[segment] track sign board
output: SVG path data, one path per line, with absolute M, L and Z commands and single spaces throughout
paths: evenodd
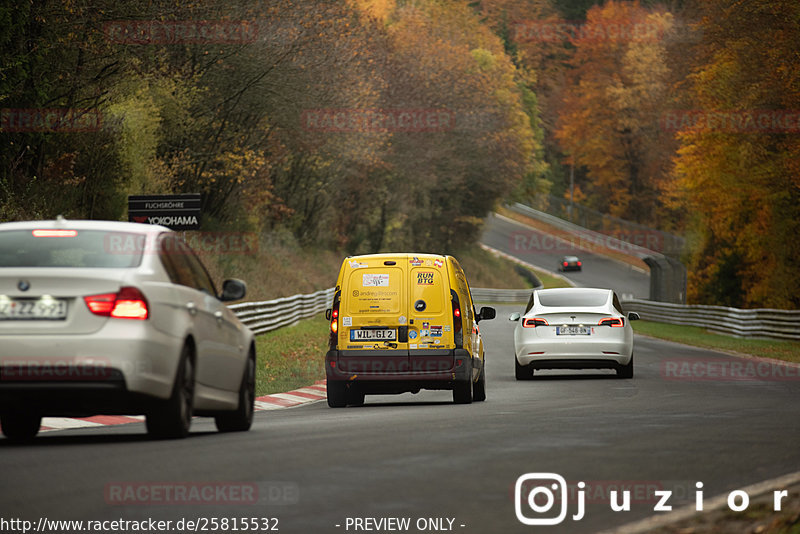
M 128 217 L 130 222 L 160 225 L 165 226 L 173 230 L 196 230 L 200 229 L 201 209 L 201 195 L 197 192 L 187 194 L 165 195 L 132 195 L 128 197 Z

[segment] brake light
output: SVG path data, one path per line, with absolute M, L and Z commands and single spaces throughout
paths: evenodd
M 564 261 L 563 264 L 563 266 L 566 266 L 564 267 L 568 266 L 568 262 Z
M 457 348 L 463 348 L 462 313 L 460 309 L 460 301 L 458 295 L 455 290 L 451 289 L 451 300 L 452 312 L 453 332 L 454 342 Z
M 77 230 L 33 230 L 32 233 L 34 237 L 73 237 L 77 236 Z
M 338 321 L 340 313 L 340 308 L 339 296 L 338 292 L 334 299 L 329 318 L 330 319 L 329 328 L 330 332 L 329 339 L 329 348 L 332 350 L 337 348 L 338 344 L 338 327 L 339 329 Z
M 598 324 L 601 326 L 622 327 L 624 326 L 624 319 L 620 318 L 608 317 L 610 318 L 604 318 L 600 320 Z
M 523 321 L 523 327 L 532 328 L 538 326 L 548 326 L 548 322 L 542 318 L 525 318 Z
M 110 293 L 88 296 L 84 297 L 84 301 L 91 312 L 96 315 L 125 319 L 135 319 L 142 320 L 147 319 L 149 315 L 148 304 L 146 299 L 140 290 L 134 287 L 123 287 L 116 293 Z
M 577 263 L 577 266 L 581 266 L 582 264 L 579 260 Z
M 338 334 L 338 319 L 339 313 L 338 304 L 337 302 L 337 306 L 333 308 L 331 315 L 331 320 L 330 329 L 332 334 Z

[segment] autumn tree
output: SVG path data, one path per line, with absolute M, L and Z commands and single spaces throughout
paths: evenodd
M 559 110 L 559 122 L 556 135 L 573 165 L 586 167 L 587 178 L 584 189 L 592 206 L 612 215 L 652 224 L 657 223 L 659 186 L 668 169 L 670 137 L 660 126 L 659 120 L 662 113 L 669 105 L 668 81 L 669 75 L 664 37 L 672 28 L 672 16 L 666 12 L 645 10 L 636 2 L 609 1 L 601 7 L 594 7 L 588 11 L 586 24 L 576 30 L 570 40 L 576 49 L 570 61 L 569 83 Z
M 723 304 L 733 306 L 794 308 L 800 306 L 800 247 L 796 238 L 800 233 L 800 141 L 796 119 L 800 103 L 800 58 L 796 52 L 800 36 L 800 5 L 791 0 L 738 2 L 711 0 L 701 6 L 701 41 L 694 51 L 699 59 L 688 81 L 688 98 L 679 130 L 680 147 L 670 193 L 689 211 L 695 243 L 689 265 L 689 298 L 695 302 Z

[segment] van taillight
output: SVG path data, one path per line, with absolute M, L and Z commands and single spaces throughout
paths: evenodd
M 340 311 L 340 303 L 339 298 L 340 294 L 338 292 L 334 297 L 332 308 L 329 310 L 330 314 L 329 318 L 330 320 L 329 327 L 330 331 L 329 342 L 329 348 L 332 350 L 336 349 L 338 345 L 338 330 L 339 326 L 338 322 Z
M 116 293 L 99 294 L 84 297 L 84 301 L 91 312 L 96 315 L 118 318 L 143 320 L 148 318 L 149 313 L 147 300 L 139 289 L 132 287 L 123 287 Z
M 463 348 L 462 317 L 458 295 L 454 290 L 451 290 L 452 318 L 453 324 L 454 342 L 457 348 Z
M 331 322 L 330 327 L 331 333 L 335 335 L 338 334 L 338 319 L 339 313 L 338 304 L 333 309 L 331 315 Z

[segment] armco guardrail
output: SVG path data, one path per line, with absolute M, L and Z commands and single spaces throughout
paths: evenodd
M 703 327 L 713 331 L 744 337 L 759 337 L 800 340 L 800 311 L 769 309 L 756 309 L 746 310 L 720 306 L 675 304 L 638 299 L 621 301 L 626 311 L 637 311 L 642 319 L 673 324 Z M 243 323 L 249 327 L 257 334 L 265 333 L 294 323 L 301 319 L 317 315 L 331 306 L 334 288 L 311 293 L 267 301 L 235 304 L 230 307 Z M 524 303 L 529 299 L 532 289 L 509 290 L 505 289 L 473 288 L 472 295 L 476 302 Z
M 324 311 L 331 306 L 334 293 L 334 288 L 314 292 L 262 302 L 249 302 L 230 305 L 230 309 L 234 311 L 238 318 L 256 334 L 262 334 L 294 323 L 301 319 L 311 317 Z
M 650 298 L 654 300 L 681 304 L 685 303 L 686 291 L 686 268 L 676 259 L 638 245 L 626 242 L 608 235 L 587 229 L 570 222 L 519 203 L 505 206 L 513 211 L 546 223 L 567 232 L 579 240 L 575 245 L 579 248 L 591 248 L 597 246 L 642 259 L 650 268 Z
M 531 295 L 532 289 L 499 289 L 477 288 L 472 288 L 471 291 L 474 302 L 521 303 L 527 303 Z
M 635 311 L 645 320 L 674 324 L 703 327 L 716 332 L 743 337 L 758 337 L 800 340 L 800 311 L 769 309 L 740 309 L 721 306 L 699 305 L 684 305 L 637 299 L 621 301 L 626 311 Z
M 301 319 L 312 317 L 324 311 L 331 306 L 335 289 L 331 288 L 310 294 L 302 294 L 268 301 L 233 304 L 229 307 L 243 323 L 257 334 L 261 334 L 291 325 Z M 518 290 L 473 288 L 472 292 L 474 301 L 511 303 L 522 302 L 528 302 L 532 289 Z

